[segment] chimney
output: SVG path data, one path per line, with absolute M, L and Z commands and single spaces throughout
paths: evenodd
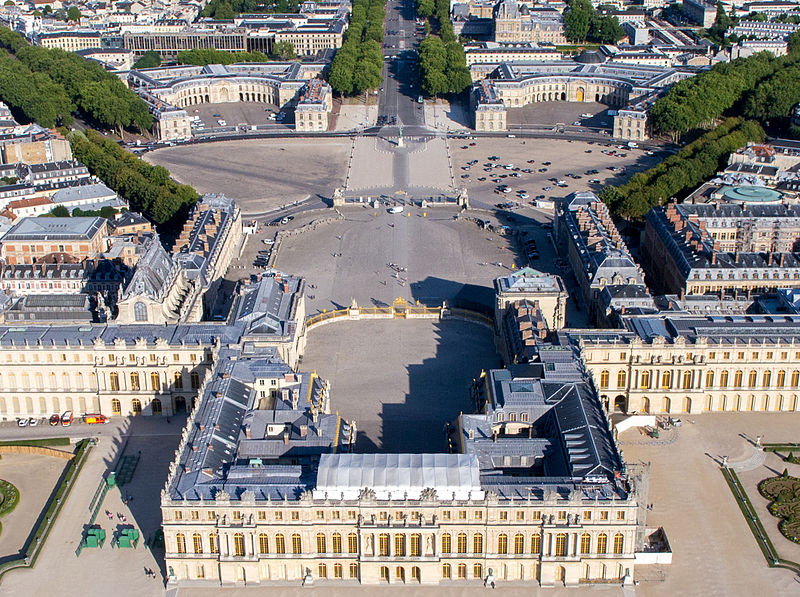
M 305 438 L 307 435 L 308 430 L 308 426 L 306 425 L 301 425 L 299 428 L 299 433 L 301 438 Z
M 716 264 L 716 261 L 717 255 L 716 251 L 713 251 L 711 255 L 711 259 L 710 261 L 712 265 Z
M 740 251 L 736 250 L 734 256 L 735 263 L 738 264 L 739 262 L 739 252 Z
M 474 439 L 474 431 L 473 429 L 469 429 L 468 432 L 468 438 L 470 439 Z
M 251 426 L 249 425 L 247 425 L 245 429 L 245 436 L 247 439 L 251 439 Z
M 283 284 L 283 291 L 284 293 L 288 293 L 289 291 L 289 286 L 288 281 L 284 281 Z
M 784 267 L 785 255 L 785 253 L 781 253 L 780 258 L 780 267 Z
M 493 431 L 492 435 L 493 441 L 494 442 L 496 443 L 498 438 L 498 433 L 497 431 Z
M 289 441 L 289 432 L 287 428 L 283 433 L 283 443 L 286 445 L 288 445 Z
M 532 432 L 533 428 L 532 426 L 528 426 L 528 438 L 531 439 L 532 439 Z

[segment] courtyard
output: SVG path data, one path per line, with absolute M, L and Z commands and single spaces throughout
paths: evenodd
M 300 369 L 316 372 L 331 382 L 332 408 L 347 420 L 356 420 L 358 431 L 355 452 L 439 453 L 448 451 L 444 423 L 454 421 L 460 413 L 473 411 L 469 390 L 470 383 L 484 369 L 500 365 L 490 330 L 477 324 L 452 320 L 375 320 L 369 321 L 332 323 L 309 331 L 308 346 Z

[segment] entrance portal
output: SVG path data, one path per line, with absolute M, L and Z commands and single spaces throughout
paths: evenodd
M 581 87 L 579 87 L 577 91 L 577 102 L 584 102 L 585 92 L 585 90 Z

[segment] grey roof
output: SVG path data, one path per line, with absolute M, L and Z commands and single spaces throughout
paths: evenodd
M 23 218 L 3 237 L 3 241 L 69 240 L 91 240 L 104 228 L 106 219 L 98 217 L 79 217 L 63 218 L 41 217 Z
M 78 186 L 61 189 L 54 193 L 51 198 L 53 202 L 57 204 L 66 203 L 74 201 L 86 201 L 97 202 L 117 197 L 116 193 L 104 184 L 100 183 Z
M 122 295 L 122 300 L 137 296 L 145 296 L 154 300 L 160 300 L 170 289 L 170 280 L 177 275 L 177 267 L 161 244 L 156 234 L 148 243 L 144 253 L 137 263 L 133 276 L 125 288 Z

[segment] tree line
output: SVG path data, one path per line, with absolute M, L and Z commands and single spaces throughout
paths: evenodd
M 661 98 L 656 101 L 650 111 L 650 119 L 654 132 L 668 134 L 675 140 L 693 129 L 710 127 L 722 116 L 743 116 L 757 119 L 763 123 L 778 118 L 788 118 L 793 105 L 800 101 L 800 87 L 797 83 L 800 72 L 800 35 L 794 33 L 789 39 L 789 53 L 782 57 L 775 57 L 766 51 L 747 58 L 740 58 L 728 63 L 718 63 L 709 70 L 677 83 Z
M 84 132 L 72 131 L 67 136 L 75 158 L 85 164 L 91 173 L 99 177 L 106 184 L 126 200 L 134 211 L 142 212 L 155 222 L 162 225 L 181 220 L 188 213 L 188 209 L 199 200 L 199 196 L 192 187 L 177 183 L 171 179 L 169 171 L 164 167 L 151 165 L 121 147 L 117 143 L 93 130 L 88 130 Z
M 419 69 L 423 90 L 427 95 L 436 96 L 460 93 L 471 85 L 472 81 L 466 62 L 463 45 L 456 40 L 449 14 L 450 6 L 448 0 L 417 0 L 417 15 L 427 19 L 433 25 L 429 28 L 439 35 L 428 35 L 419 45 Z
M 115 75 L 106 71 L 99 63 L 86 60 L 77 54 L 57 49 L 48 49 L 29 45 L 23 37 L 9 29 L 0 27 L 0 48 L 7 51 L 0 59 L 0 70 L 4 71 L 4 76 L 0 74 L 0 97 L 27 118 L 47 127 L 71 124 L 72 118 L 70 114 L 79 111 L 102 126 L 118 130 L 121 136 L 123 128 L 135 128 L 143 132 L 151 128 L 153 119 L 146 104 Z M 15 61 L 8 53 L 14 54 Z
M 653 207 L 690 192 L 703 182 L 714 176 L 726 163 L 729 154 L 751 142 L 762 142 L 766 135 L 757 122 L 740 118 L 728 118 L 690 144 L 683 147 L 680 151 L 649 170 L 636 174 L 624 185 L 617 187 L 609 185 L 602 190 L 600 197 L 614 214 L 630 219 L 640 219 Z
M 379 87 L 382 81 L 383 55 L 382 51 L 383 33 L 383 23 L 385 16 L 385 0 L 353 0 L 350 22 L 344 37 L 343 45 L 338 50 L 331 64 L 328 77 L 329 83 L 334 90 L 345 95 L 359 93 Z
M 565 30 L 565 36 L 570 43 L 581 43 L 586 42 L 606 44 L 614 44 L 626 35 L 619 22 L 618 18 L 613 15 L 604 15 L 595 10 L 589 0 L 569 0 L 567 9 L 564 13 L 563 19 Z
M 297 13 L 299 6 L 299 0 L 277 0 L 274 2 L 265 2 L 258 0 L 211 0 L 200 13 L 200 17 L 211 17 L 216 20 L 230 20 L 243 13 Z

